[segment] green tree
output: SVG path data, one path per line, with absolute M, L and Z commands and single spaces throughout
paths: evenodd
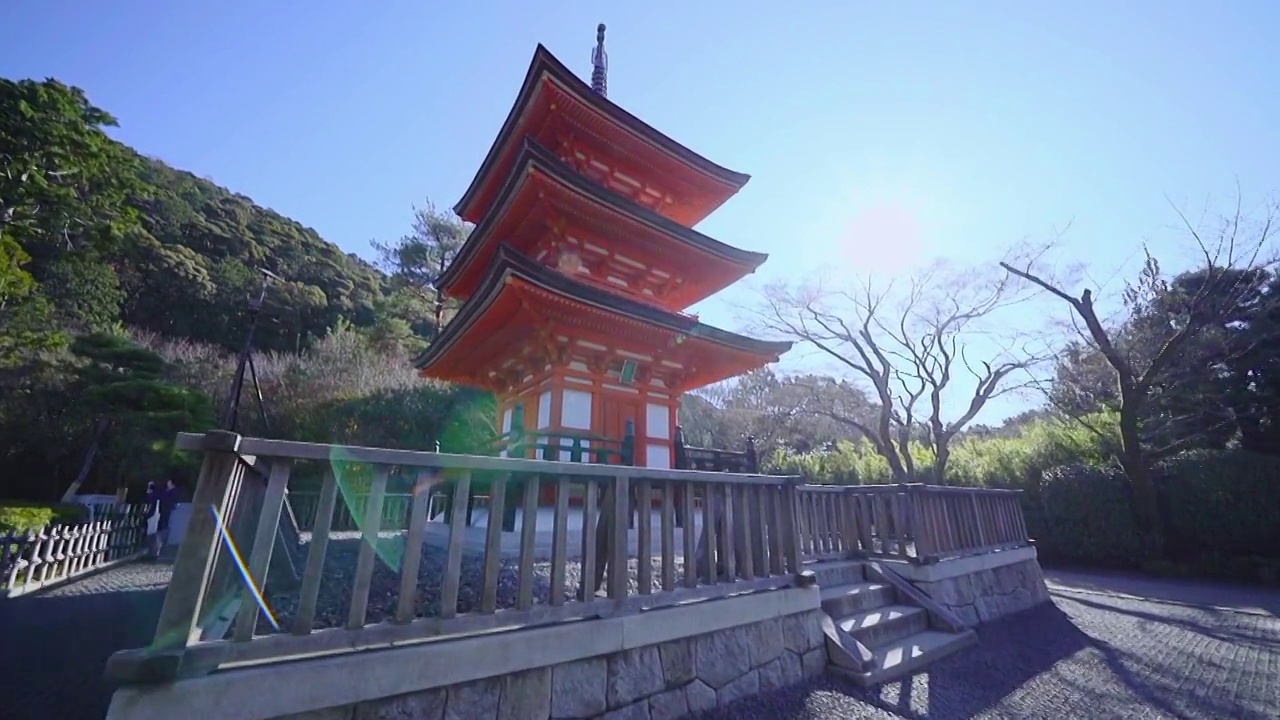
M 413 207 L 414 218 L 410 232 L 393 243 L 383 243 L 375 240 L 371 243 L 378 252 L 383 269 L 390 274 L 392 288 L 413 293 L 434 307 L 432 334 L 436 334 L 445 321 L 448 308 L 438 287 L 439 279 L 460 250 L 470 231 L 470 227 L 454 215 L 438 211 L 429 200 L 423 207 Z
M 1130 322 L 1117 328 L 1103 321 L 1097 311 L 1093 291 L 1087 287 L 1076 297 L 1051 280 L 1035 273 L 1030 264 L 1000 263 L 1007 273 L 1029 281 L 1066 304 L 1083 326 L 1082 339 L 1101 355 L 1112 371 L 1118 400 L 1119 461 L 1133 489 L 1135 506 L 1148 555 L 1158 557 L 1164 552 L 1162 520 L 1151 467 L 1156 455 L 1169 455 L 1194 444 L 1190 436 L 1167 432 L 1146 421 L 1159 416 L 1159 406 L 1178 382 L 1178 359 L 1188 354 L 1195 357 L 1216 329 L 1228 324 L 1256 292 L 1255 271 L 1268 262 L 1274 214 L 1269 212 L 1255 228 L 1238 210 L 1223 222 L 1215 238 L 1207 239 L 1182 215 L 1183 223 L 1203 259 L 1200 278 L 1180 291 L 1161 270 L 1160 263 L 1149 251 L 1139 276 L 1125 288 L 1124 302 Z
M 114 240 L 136 220 L 136 213 L 124 200 L 139 188 L 134 173 L 136 156 L 107 135 L 103 128 L 117 125 L 113 116 L 91 104 L 82 90 L 50 79 L 41 82 L 0 80 L 0 229 L 22 244 L 41 263 L 62 251 L 83 249 L 85 240 L 100 247 Z
M 73 353 L 83 361 L 76 383 L 83 408 L 95 416 L 94 429 L 79 472 L 64 496 L 64 502 L 72 499 L 89 476 L 102 445 L 113 428 L 121 429 L 115 444 L 124 462 L 163 471 L 173 459 L 171 445 L 174 434 L 180 430 L 197 431 L 209 428 L 213 423 L 213 409 L 207 397 L 195 391 L 172 384 L 165 377 L 167 366 L 160 356 L 120 336 L 101 333 L 77 338 L 72 347 Z

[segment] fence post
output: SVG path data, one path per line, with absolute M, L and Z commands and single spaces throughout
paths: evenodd
M 213 576 L 222 538 L 212 511 L 216 509 L 222 517 L 227 518 L 234 492 L 244 472 L 244 466 L 237 453 L 241 436 L 227 431 L 212 431 L 204 435 L 203 444 L 205 455 L 191 504 L 192 512 L 183 541 L 180 546 L 150 651 L 159 654 L 182 650 L 199 637 L 202 613 L 206 602 L 206 590 Z M 176 676 L 176 665 L 168 669 L 155 668 L 170 677 Z M 180 652 L 175 658 L 180 661 Z
M 925 495 L 922 489 L 925 485 L 917 484 L 907 484 L 907 493 L 910 531 L 915 548 L 915 558 L 917 563 L 927 564 L 936 561 L 931 533 L 926 524 L 924 510 Z
M 801 478 L 791 478 L 784 484 L 782 495 L 784 506 L 782 515 L 785 527 L 780 529 L 783 535 L 784 554 L 786 559 L 787 571 L 795 575 L 799 574 L 802 568 L 800 551 L 798 487 L 801 482 Z

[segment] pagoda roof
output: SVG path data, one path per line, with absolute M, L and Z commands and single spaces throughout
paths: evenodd
M 731 170 L 717 164 L 679 143 L 593 90 L 540 43 L 536 49 L 517 97 L 493 143 L 463 196 L 452 209 L 461 217 L 475 223 L 484 208 L 474 207 L 488 184 L 486 180 L 493 171 L 499 171 L 510 146 L 517 138 L 519 128 L 539 91 L 548 79 L 577 104 L 613 125 L 626 130 L 629 134 L 655 150 L 702 174 L 723 189 L 717 200 L 687 224 L 695 224 L 743 187 L 750 180 L 750 175 Z
M 706 268 L 707 274 L 721 276 L 718 283 L 702 288 L 699 296 L 689 298 L 687 305 L 711 295 L 756 269 L 768 259 L 768 254 L 741 249 L 722 242 L 674 221 L 584 177 L 531 137 L 525 138 L 502 187 L 486 215 L 470 234 L 440 279 L 440 286 L 445 295 L 466 297 L 477 286 L 476 271 L 487 264 L 497 251 L 499 242 L 495 236 L 509 218 L 509 212 L 525 191 L 542 192 L 530 182 L 536 174 L 567 190 L 600 210 L 639 225 L 717 258 L 736 269 L 718 273 L 711 267 Z
M 592 324 L 606 334 L 625 333 L 627 326 L 656 331 L 678 338 L 677 343 L 704 345 L 716 351 L 717 367 L 702 367 L 698 376 L 690 378 L 692 388 L 722 380 L 774 361 L 793 346 L 791 342 L 755 339 L 707 325 L 688 315 L 671 312 L 571 278 L 534 261 L 504 246 L 498 250 L 484 281 L 438 338 L 412 362 L 424 375 L 459 380 L 465 372 L 474 375 L 480 362 L 518 355 L 517 339 L 497 333 L 498 327 L 522 326 L 520 341 L 531 341 L 536 331 L 519 314 L 528 309 L 529 301 L 521 292 L 528 289 L 568 309 L 568 316 L 604 315 Z

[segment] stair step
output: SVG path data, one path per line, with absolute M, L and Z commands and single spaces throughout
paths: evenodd
M 860 612 L 894 604 L 897 600 L 897 595 L 893 586 L 884 583 L 862 582 L 853 584 L 830 587 L 821 586 L 821 604 L 824 611 L 833 618 L 846 617 Z
M 836 625 L 872 650 L 883 647 L 928 630 L 928 615 L 922 608 L 902 605 L 890 605 L 861 612 L 839 619 Z
M 865 581 L 862 563 L 861 561 L 828 561 L 809 564 L 806 569 L 814 571 L 818 585 L 822 588 L 861 583 Z
M 860 673 L 833 667 L 835 671 L 850 677 L 861 686 L 867 687 L 902 678 L 915 672 L 934 662 L 976 642 L 977 636 L 971 629 L 960 633 L 949 633 L 931 630 L 927 630 L 872 650 L 874 664 L 869 672 Z

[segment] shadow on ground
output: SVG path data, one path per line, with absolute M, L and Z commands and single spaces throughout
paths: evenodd
M 117 650 L 142 647 L 152 639 L 168 579 L 169 567 L 163 564 L 138 563 L 117 568 L 43 593 L 0 602 L 0 720 L 100 720 L 105 716 L 113 689 L 103 680 L 106 659 Z
M 813 682 L 746 700 L 706 716 L 718 720 L 857 720 L 901 718 L 912 720 L 957 720 L 967 718 L 1227 718 L 1251 720 L 1280 717 L 1280 622 L 1268 614 L 1166 604 L 1161 602 L 1062 590 L 1053 592 L 1053 601 L 980 627 L 978 644 L 933 664 L 926 672 L 870 690 L 858 689 L 850 679 L 829 674 Z

